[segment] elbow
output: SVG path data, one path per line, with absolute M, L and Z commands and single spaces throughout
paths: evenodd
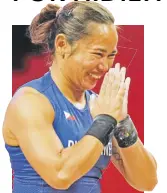
M 60 171 L 55 175 L 57 176 L 53 177 L 51 183 L 50 181 L 50 186 L 55 189 L 62 190 L 68 190 L 69 188 L 72 184 L 71 180 L 70 175 L 69 175 L 62 171 Z
M 144 190 L 142 191 L 152 191 L 156 186 L 158 182 L 157 174 L 156 170 L 152 171 L 153 172 L 151 175 L 151 172 L 148 172 L 147 176 L 146 173 L 144 176 L 146 177 L 143 177 L 143 185 L 144 189 L 143 187 Z
M 146 184 L 143 191 L 153 191 L 153 189 L 154 189 L 158 182 L 157 178 L 153 180 L 152 180 Z
M 51 187 L 54 189 L 61 190 L 66 190 L 71 186 L 72 182 L 71 173 L 69 172 L 67 173 L 64 168 L 62 162 L 57 160 L 56 162 L 54 159 L 54 163 L 52 162 L 48 162 L 46 165 L 46 169 L 42 171 L 44 172 L 40 174 L 42 175 L 41 176 L 46 183 Z
M 144 192 L 142 191 L 153 191 L 153 190 L 157 184 L 158 183 L 157 176 L 156 178 L 147 180 L 145 179 L 143 179 L 143 181 L 139 183 L 133 183 L 131 184 L 136 190 Z

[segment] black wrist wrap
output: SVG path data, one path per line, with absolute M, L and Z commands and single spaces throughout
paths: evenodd
M 112 132 L 115 128 L 117 124 L 117 123 L 116 119 L 115 119 L 109 115 L 103 114 L 96 116 L 90 128 L 86 134 L 87 135 L 91 135 L 95 137 L 101 141 L 104 146 L 106 146 L 108 143 L 111 137 L 111 134 Z
M 138 134 L 134 125 L 129 115 L 122 121 L 120 122 L 119 123 L 115 129 L 114 131 L 114 135 L 118 143 L 118 144 L 121 148 L 125 148 L 130 146 L 134 144 L 137 140 L 138 136 Z

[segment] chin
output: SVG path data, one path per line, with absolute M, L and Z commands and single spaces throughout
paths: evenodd
M 97 85 L 98 81 L 99 80 L 93 81 L 89 81 L 91 80 L 86 77 L 87 78 L 83 79 L 82 80 L 80 83 L 80 89 L 87 90 L 91 90 Z
M 95 87 L 97 83 L 95 84 L 86 84 L 82 85 L 82 88 L 84 88 L 84 90 L 91 90 Z

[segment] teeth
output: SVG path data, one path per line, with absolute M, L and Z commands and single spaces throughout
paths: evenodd
M 100 79 L 100 76 L 90 73 L 88 74 L 95 79 Z

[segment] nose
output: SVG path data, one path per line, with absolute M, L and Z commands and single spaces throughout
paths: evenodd
M 98 66 L 99 70 L 105 73 L 106 72 L 109 70 L 109 63 L 107 59 L 103 59 L 99 64 Z

